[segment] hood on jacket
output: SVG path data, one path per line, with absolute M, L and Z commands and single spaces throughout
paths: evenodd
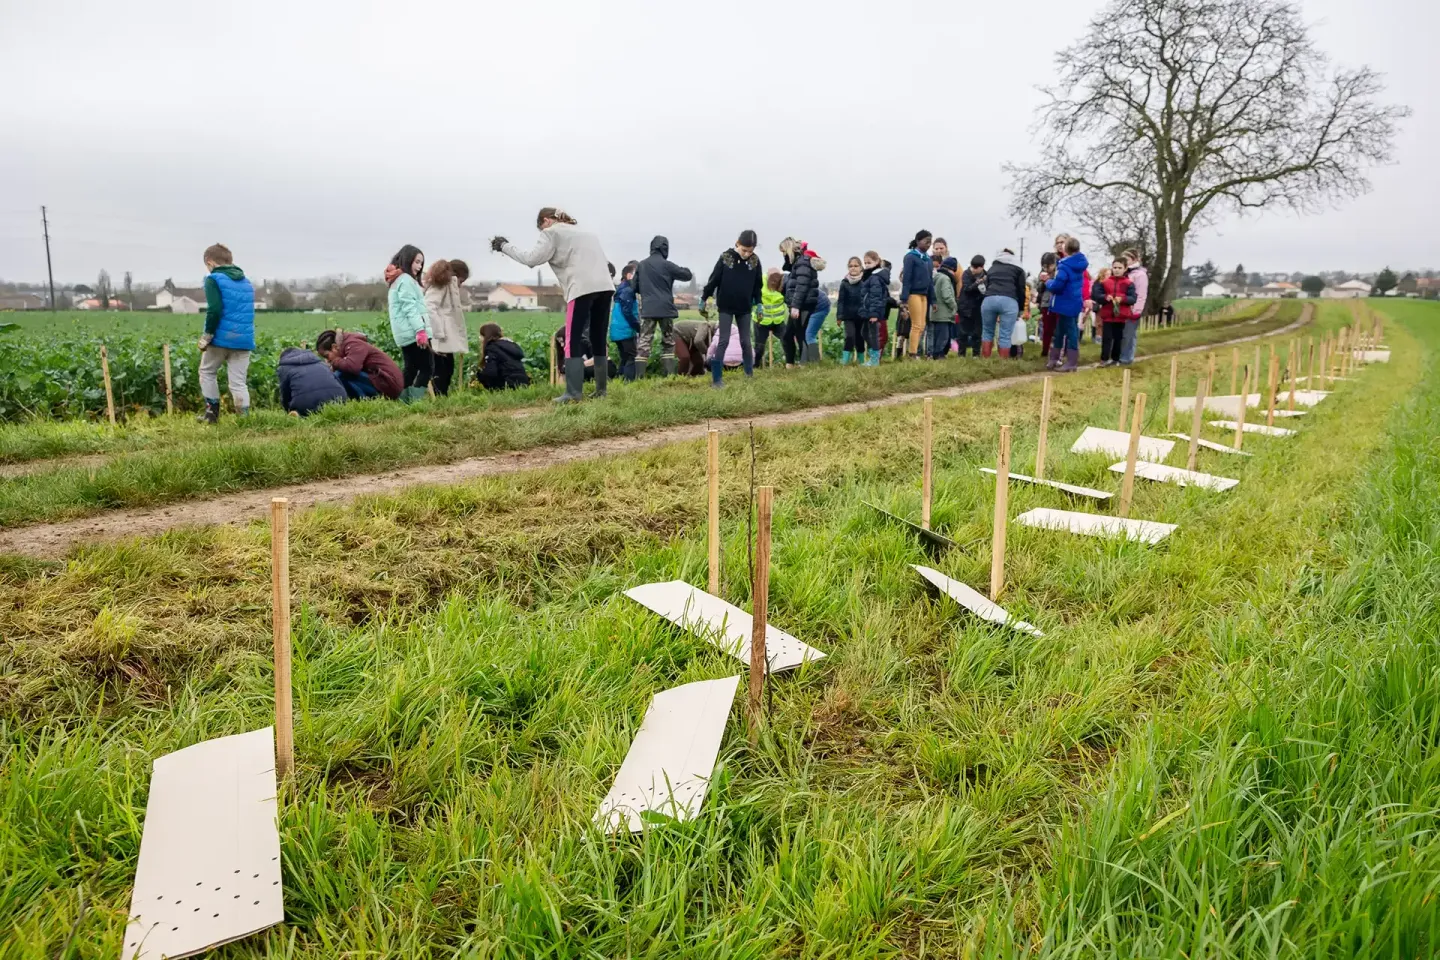
M 1015 256 L 1007 251 L 1002 250 L 992 258 L 992 265 L 995 263 L 1003 263 L 1011 265 L 1018 265 Z
M 657 254 L 661 257 L 668 259 L 669 245 L 668 238 L 664 236 L 658 235 L 652 239 L 650 246 L 650 252 L 652 255 Z
M 826 269 L 827 263 L 823 257 L 811 251 L 806 250 L 806 254 L 811 260 L 812 265 L 818 274 Z
M 310 350 L 296 347 L 290 347 L 283 350 L 278 363 L 282 366 L 305 366 L 323 363 L 319 356 Z
M 244 272 L 237 266 L 232 264 L 217 266 L 213 272 L 221 273 L 233 281 L 238 281 L 245 278 Z
M 1079 271 L 1083 272 L 1088 269 L 1088 260 L 1083 252 L 1078 252 L 1065 258 L 1061 262 L 1070 262 L 1072 266 Z

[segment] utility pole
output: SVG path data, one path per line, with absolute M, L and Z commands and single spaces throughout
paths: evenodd
M 49 285 L 50 309 L 53 313 L 57 309 L 55 296 L 48 230 L 48 219 L 46 207 L 42 204 L 42 227 L 44 235 L 47 263 L 47 270 Z

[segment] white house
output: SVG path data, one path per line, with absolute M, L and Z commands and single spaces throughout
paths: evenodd
M 170 296 L 168 304 L 173 314 L 199 314 L 206 305 L 204 301 L 198 301 L 186 295 L 181 294 Z
M 1320 293 L 1321 298 L 1336 299 L 1358 299 L 1370 296 L 1371 290 L 1371 285 L 1362 280 L 1354 279 L 1338 285 L 1326 288 Z
M 1201 296 L 1204 298 L 1220 298 L 1232 295 L 1230 290 L 1222 284 L 1218 282 L 1212 281 L 1201 288 Z
M 538 295 L 532 287 L 517 284 L 501 283 L 488 293 L 484 302 L 492 308 L 504 305 L 507 309 L 524 310 L 533 310 L 538 309 Z
M 205 303 L 204 289 L 189 289 L 177 288 L 171 279 L 167 279 L 156 295 L 154 309 L 162 309 L 169 308 L 176 313 L 194 313 L 199 311 L 192 309 L 184 309 L 174 303 L 178 299 L 187 299 L 192 302 Z
M 1300 289 L 1298 285 L 1287 281 L 1272 281 L 1257 290 L 1251 292 L 1251 297 L 1267 299 L 1277 299 L 1287 297 L 1295 297 L 1299 295 Z

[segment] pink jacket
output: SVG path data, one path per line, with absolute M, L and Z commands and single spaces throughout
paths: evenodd
M 1145 309 L 1148 292 L 1148 273 L 1142 264 L 1138 264 L 1127 272 L 1127 278 L 1133 282 L 1135 288 L 1136 298 L 1133 310 L 1133 320 L 1137 320 L 1145 316 Z

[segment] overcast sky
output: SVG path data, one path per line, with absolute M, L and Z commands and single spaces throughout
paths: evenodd
M 1074 41 L 1101 0 L 1031 0 L 1023 4 L 828 2 L 746 5 L 648 0 L 438 0 L 404 3 L 146 0 L 120 5 L 92 0 L 0 0 L 0 278 L 39 280 L 46 274 L 38 207 L 49 205 L 57 282 L 92 281 L 101 268 L 142 281 L 199 280 L 203 247 L 222 240 L 253 277 L 375 276 L 400 244 L 415 243 L 430 257 L 465 257 L 477 279 L 525 279 L 527 271 L 487 249 L 496 232 L 528 244 L 540 205 L 558 204 L 599 235 L 615 263 L 645 255 L 652 234 L 669 235 L 672 258 L 701 272 L 743 227 L 757 229 L 767 264 L 787 233 L 807 239 L 832 262 L 874 247 L 896 261 L 917 228 L 935 230 L 963 257 L 1025 242 L 1030 267 L 1053 229 L 1024 233 L 1009 218 L 1003 162 L 1024 160 L 1035 142 L 1029 127 L 1056 49 Z M 1440 267 L 1434 215 L 1440 210 L 1440 110 L 1433 95 L 1440 5 L 1431 0 L 1300 0 L 1320 46 L 1341 63 L 1369 63 L 1387 72 L 1390 98 L 1414 108 L 1397 144 L 1395 165 L 1373 172 L 1374 191 L 1336 211 L 1303 218 L 1284 213 L 1223 223 L 1196 238 L 1189 259 L 1266 271 Z

